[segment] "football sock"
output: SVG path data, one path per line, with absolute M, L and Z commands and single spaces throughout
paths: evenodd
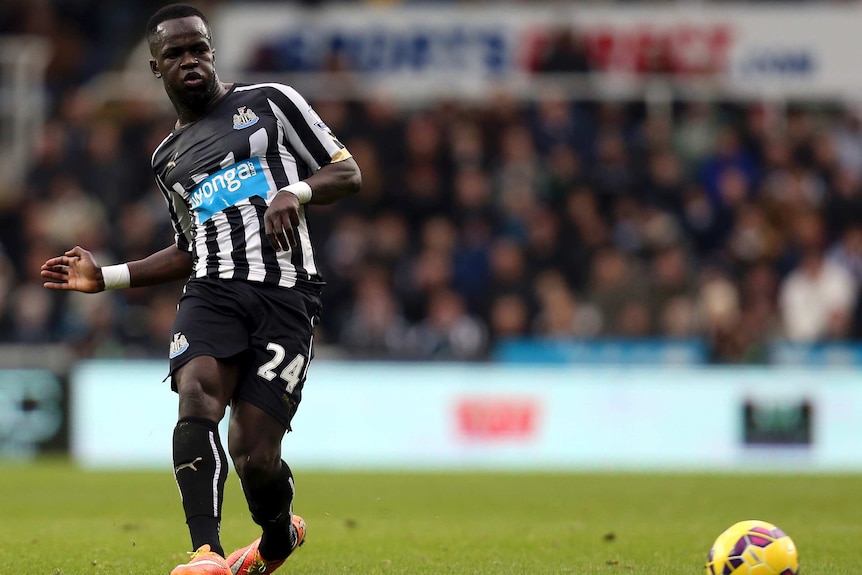
M 263 531 L 259 548 L 260 555 L 268 560 L 277 560 L 287 557 L 292 551 L 297 534 L 291 524 L 292 510 L 292 505 L 294 494 L 294 480 L 289 466 L 282 460 L 280 469 L 276 478 L 268 483 L 258 487 L 243 486 L 244 491 L 253 520 L 261 527 Z
M 196 418 L 182 418 L 176 425 L 173 436 L 173 451 L 174 473 L 180 492 L 183 506 L 192 542 L 192 549 L 196 551 L 202 544 L 209 544 L 214 552 L 224 556 L 224 551 L 220 542 L 219 531 L 225 483 L 228 470 L 226 455 L 220 441 L 217 423 L 208 420 Z

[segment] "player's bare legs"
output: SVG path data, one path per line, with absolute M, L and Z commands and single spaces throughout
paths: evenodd
M 254 573 L 271 573 L 304 541 L 305 525 L 303 520 L 291 512 L 294 493 L 293 477 L 289 467 L 281 458 L 281 444 L 286 430 L 281 423 L 253 404 L 243 401 L 237 401 L 232 405 L 228 444 L 230 453 L 236 470 L 240 478 L 253 520 L 262 528 L 262 537 L 250 545 L 231 554 L 227 559 L 233 573 L 243 573 L 254 567 Z
M 236 366 L 205 355 L 191 359 L 173 374 L 179 398 L 178 422 L 173 435 L 173 457 L 176 480 L 182 494 L 182 500 L 194 550 L 208 544 L 212 551 L 224 557 L 224 553 L 219 537 L 219 527 L 225 482 L 228 470 L 228 461 L 219 436 L 218 423 L 224 416 L 226 408 L 235 389 L 239 371 Z
M 207 356 L 202 356 L 194 358 L 177 370 L 175 377 L 179 399 L 178 415 L 180 419 L 187 417 L 196 417 L 218 422 L 224 417 L 226 408 L 229 404 L 238 380 L 239 369 L 235 365 Z

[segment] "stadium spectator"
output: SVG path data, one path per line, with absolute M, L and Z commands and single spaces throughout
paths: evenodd
M 400 312 L 398 302 L 389 286 L 391 281 L 386 270 L 382 269 L 370 270 L 359 280 L 353 305 L 342 325 L 338 340 L 351 357 L 358 359 L 373 359 L 382 360 L 407 358 L 406 340 L 409 324 Z
M 720 126 L 714 107 L 711 103 L 697 100 L 683 104 L 680 114 L 673 130 L 672 138 L 674 150 L 686 168 L 691 173 L 696 173 L 704 162 L 714 154 Z
M 841 117 L 829 131 L 828 135 L 835 150 L 839 168 L 852 175 L 857 179 L 862 178 L 862 109 L 857 106 L 845 106 Z
M 635 172 L 636 167 L 630 156 L 624 135 L 616 130 L 601 131 L 597 136 L 595 146 L 595 158 L 591 163 L 587 173 L 588 182 L 597 194 L 602 212 L 606 214 L 615 209 L 616 199 L 625 198 L 635 193 L 638 177 Z
M 666 247 L 653 256 L 650 266 L 650 288 L 648 297 L 644 302 L 648 304 L 652 321 L 656 325 L 661 325 L 661 320 L 669 306 L 673 303 L 678 307 L 682 306 L 682 301 L 687 301 L 694 295 L 696 278 L 692 273 L 693 267 L 687 254 L 681 245 L 674 244 Z
M 533 330 L 538 337 L 560 339 L 589 337 L 597 335 L 600 325 L 600 318 L 593 306 L 579 302 L 563 277 L 558 271 L 548 270 L 537 276 L 534 285 L 537 303 L 537 312 L 534 322 Z
M 607 336 L 621 334 L 623 330 L 623 313 L 630 304 L 646 301 L 648 293 L 648 283 L 637 280 L 645 274 L 636 260 L 618 250 L 606 247 L 594 256 L 587 297 L 596 308 L 599 314 L 600 334 Z
M 54 308 L 49 295 L 44 290 L 40 290 L 38 284 L 25 284 L 17 287 L 10 295 L 9 309 L 12 326 L 11 335 L 11 341 L 15 343 L 30 344 L 42 344 L 51 343 L 55 338 L 55 330 L 54 319 L 51 314 Z M 90 357 L 85 352 L 84 357 Z
M 489 337 L 491 345 L 510 339 L 515 339 L 525 337 L 531 333 L 530 325 L 530 314 L 527 302 L 516 294 L 503 294 L 498 296 L 491 302 L 488 321 L 489 327 Z
M 828 260 L 839 265 L 848 271 L 854 279 L 857 285 L 862 286 L 862 222 L 858 222 L 850 225 L 842 231 L 838 239 L 828 251 L 826 256 Z
M 568 26 L 563 26 L 558 29 L 552 31 L 540 49 L 537 60 L 534 66 L 537 72 L 553 74 L 578 73 L 585 73 L 591 71 L 592 67 L 588 54 L 585 39 L 576 31 Z
M 493 243 L 489 256 L 490 275 L 484 292 L 487 301 L 492 301 L 499 296 L 511 294 L 516 295 L 530 302 L 533 288 L 532 279 L 528 273 L 526 258 L 523 247 L 517 242 L 507 238 L 502 238 Z M 483 310 L 483 315 L 487 316 L 487 310 Z
M 407 357 L 416 360 L 426 360 L 461 361 L 485 359 L 487 352 L 487 331 L 483 323 L 469 313 L 463 300 L 457 293 L 447 289 L 437 289 L 428 295 L 427 313 L 424 318 L 408 329 L 404 340 Z
M 792 271 L 782 283 L 779 296 L 780 307 L 785 337 L 793 341 L 811 342 L 826 339 L 845 339 L 851 332 L 852 313 L 856 304 L 858 286 L 850 272 L 840 265 L 824 257 L 821 248 L 813 246 L 804 250 L 798 267 Z
M 826 226 L 832 237 L 837 237 L 849 227 L 862 221 L 862 179 L 847 170 L 839 169 L 830 180 L 830 185 L 827 191 L 827 196 L 824 200 L 823 213 Z
M 719 266 L 713 265 L 704 270 L 701 275 L 698 298 L 704 333 L 707 340 L 712 361 L 723 363 L 736 363 L 744 347 L 743 339 L 745 335 L 740 333 L 739 328 L 741 309 L 739 290 L 727 272 Z

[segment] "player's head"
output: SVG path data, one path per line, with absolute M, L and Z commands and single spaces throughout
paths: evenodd
M 160 33 L 159 26 L 166 21 L 185 18 L 198 18 L 203 24 L 206 31 L 207 40 L 211 42 L 211 35 L 209 23 L 206 17 L 200 10 L 193 6 L 186 4 L 177 3 L 164 6 L 155 12 L 148 21 L 146 32 L 151 54 L 155 55 L 154 48 L 158 43 L 160 38 Z
M 195 7 L 184 4 L 171 4 L 160 9 L 152 15 L 147 25 L 147 40 L 151 54 L 150 65 L 152 73 L 163 80 L 167 92 L 175 104 L 194 109 L 206 105 L 218 92 L 219 84 L 214 65 L 215 59 L 209 23 L 203 13 Z

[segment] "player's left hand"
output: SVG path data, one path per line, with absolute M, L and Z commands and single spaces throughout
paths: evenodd
M 299 211 L 300 207 L 299 199 L 292 192 L 280 191 L 274 198 L 264 214 L 265 235 L 276 252 L 287 250 L 294 247 L 298 244 L 298 228 L 300 221 Z

